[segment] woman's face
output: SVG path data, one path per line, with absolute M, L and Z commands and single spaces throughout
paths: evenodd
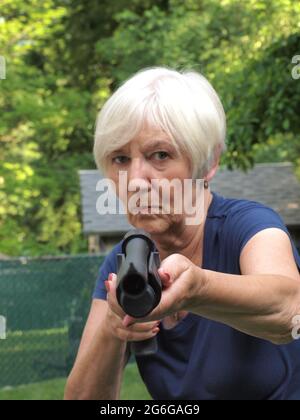
M 115 183 L 117 190 L 117 194 L 125 205 L 124 197 L 120 193 L 119 186 L 119 171 L 125 171 L 126 175 L 127 202 L 126 206 L 127 210 L 127 216 L 129 223 L 137 228 L 141 228 L 152 234 L 157 234 L 165 232 L 174 224 L 181 223 L 184 214 L 174 214 L 174 189 L 170 188 L 170 214 L 162 214 L 162 199 L 161 190 L 153 187 L 150 181 L 154 179 L 160 181 L 164 179 L 170 181 L 175 179 L 180 180 L 180 184 L 184 179 L 190 179 L 192 175 L 192 168 L 191 163 L 187 156 L 178 153 L 166 133 L 158 129 L 143 128 L 141 132 L 125 146 L 119 150 L 115 151 L 108 157 L 107 170 L 107 176 Z M 135 198 L 137 190 L 144 199 L 136 203 L 140 210 L 137 214 L 133 214 L 129 207 L 130 199 Z M 144 197 L 148 201 L 149 207 L 152 203 L 150 198 L 152 193 L 158 200 L 160 209 L 155 210 L 156 214 L 152 214 L 148 206 L 141 208 L 145 202 Z

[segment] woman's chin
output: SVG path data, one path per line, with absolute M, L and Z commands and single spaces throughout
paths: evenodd
M 168 229 L 170 225 L 170 221 L 169 221 L 164 218 L 158 216 L 160 215 L 149 215 L 140 214 L 130 217 L 129 222 L 129 223 L 138 229 L 143 229 L 147 232 L 151 234 L 158 234 L 163 233 Z

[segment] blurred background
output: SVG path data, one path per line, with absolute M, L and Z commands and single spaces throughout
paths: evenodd
M 300 241 L 300 2 L 293 0 L 113 0 L 1 0 L 0 9 L 0 315 L 7 319 L 7 339 L 0 339 L 0 398 L 61 398 L 65 379 L 72 365 L 89 306 L 93 287 L 104 255 L 127 229 L 121 220 L 113 226 L 106 220 L 90 223 L 94 216 L 89 213 L 93 200 L 88 186 L 95 181 L 95 166 L 92 154 L 94 125 L 97 113 L 107 98 L 123 81 L 141 68 L 163 64 L 178 69 L 192 69 L 203 73 L 219 93 L 228 118 L 227 151 L 222 160 L 223 177 L 216 180 L 216 189 L 225 195 L 243 196 L 265 202 L 281 214 L 298 246 Z M 122 390 L 122 398 L 148 398 L 146 390 L 140 385 L 135 366 L 131 364 L 127 369 Z M 227 189 L 233 169 L 240 180 L 235 191 Z

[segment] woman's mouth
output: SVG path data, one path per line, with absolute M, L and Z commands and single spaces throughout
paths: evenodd
M 161 212 L 162 208 L 163 207 L 157 206 L 142 206 L 140 207 L 135 207 L 133 210 L 133 211 L 135 214 L 138 213 L 147 214 L 156 213 L 156 214 Z

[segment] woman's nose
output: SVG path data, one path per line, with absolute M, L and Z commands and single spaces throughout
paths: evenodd
M 140 158 L 132 158 L 129 170 L 128 171 L 128 182 L 132 182 L 140 180 L 146 181 L 147 183 L 151 183 L 152 172 L 150 166 L 144 159 Z

